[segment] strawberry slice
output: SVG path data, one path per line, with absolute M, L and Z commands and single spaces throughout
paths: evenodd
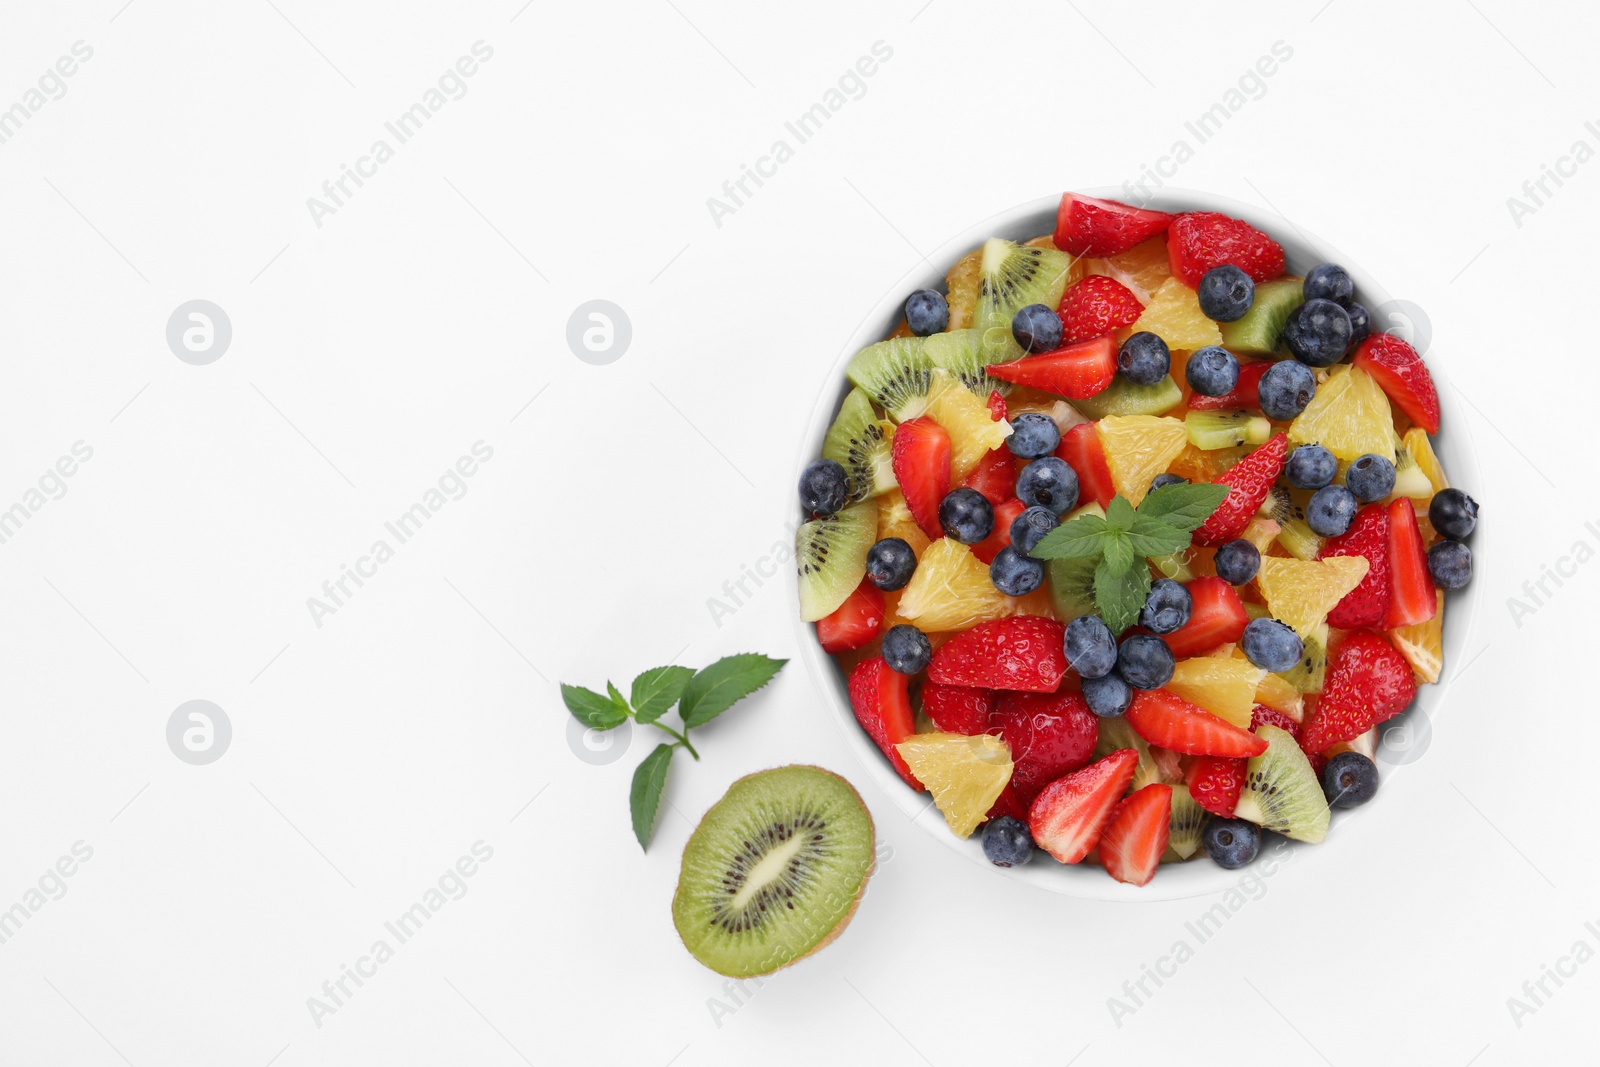
M 1192 604 L 1189 622 L 1164 638 L 1176 658 L 1185 658 L 1205 654 L 1223 644 L 1240 641 L 1250 618 L 1237 591 L 1226 580 L 1213 576 L 1203 576 L 1184 584 L 1191 596 Z
M 1079 692 L 1065 691 L 1053 694 L 1008 692 L 998 694 L 991 721 L 1000 731 L 1009 748 L 1014 764 L 1010 785 L 1025 804 L 1029 804 L 1049 782 L 1083 767 L 1090 761 L 1098 735 L 1098 721 Z
M 1106 257 L 1122 252 L 1167 229 L 1172 219 L 1170 214 L 1131 206 L 1116 201 L 1092 198 L 1068 192 L 1063 195 L 1059 208 L 1054 242 L 1059 249 L 1081 257 Z
M 1014 456 L 1008 447 L 1003 445 L 992 450 L 981 458 L 963 482 L 963 486 L 975 489 L 987 499 L 991 505 L 998 505 L 1012 497 L 1017 474 Z
M 1146 741 L 1184 754 L 1248 758 L 1267 750 L 1266 741 L 1165 690 L 1136 690 L 1132 704 L 1126 713 L 1127 722 Z
M 1330 659 L 1324 687 L 1303 728 L 1299 744 L 1305 751 L 1321 753 L 1332 745 L 1352 739 L 1403 711 L 1416 695 L 1416 683 L 1410 664 L 1383 635 L 1365 631 L 1348 635 Z
M 1054 620 L 1036 616 L 1014 616 L 981 623 L 951 638 L 935 652 L 927 672 L 929 680 L 942 684 L 1051 693 L 1058 689 L 1067 669 L 1063 648 L 1064 626 Z
M 914 776 L 895 746 L 915 732 L 915 724 L 909 697 L 907 676 L 892 670 L 881 657 L 874 657 L 859 663 L 850 675 L 849 690 L 852 707 L 857 720 L 894 766 L 896 772 L 919 792 L 925 788 Z
M 1388 629 L 1417 624 L 1431 620 L 1437 611 L 1436 587 L 1428 567 L 1426 548 L 1418 524 L 1412 500 L 1401 496 L 1388 505 L 1390 580 L 1391 600 L 1382 620 L 1382 628 Z
M 1010 526 L 1026 507 L 1020 500 L 1013 498 L 994 505 L 994 526 L 989 536 L 982 541 L 971 546 L 972 553 L 985 564 L 991 564 L 1000 551 L 1011 544 Z
M 1369 569 L 1363 580 L 1330 611 L 1327 620 L 1331 627 L 1343 629 L 1378 627 L 1388 613 L 1391 599 L 1390 554 L 1390 522 L 1388 509 L 1379 502 L 1360 508 L 1344 534 L 1328 539 L 1319 554 L 1320 559 L 1345 556 L 1360 556 L 1368 559 Z
M 833 613 L 816 622 L 818 637 L 824 651 L 837 653 L 861 648 L 877 636 L 884 622 L 885 606 L 882 592 L 869 580 L 865 580 Z
M 920 691 L 923 711 L 940 731 L 975 736 L 992 730 L 991 715 L 995 705 L 995 693 L 986 689 L 944 685 L 925 681 Z
M 1204 809 L 1223 818 L 1232 818 L 1246 779 L 1247 761 L 1243 759 L 1208 756 L 1200 756 L 1191 758 L 1185 777 L 1191 796 Z
M 938 506 L 950 490 L 951 472 L 951 443 L 947 431 L 930 417 L 924 416 L 902 422 L 894 431 L 891 448 L 891 463 L 893 471 L 914 519 L 931 540 L 944 536 L 938 518 Z
M 1130 786 L 1139 755 L 1135 749 L 1120 749 L 1092 764 L 1056 780 L 1045 787 L 1030 805 L 1027 821 L 1036 844 L 1062 863 L 1078 863 L 1094 848 L 1118 801 Z
M 1234 410 L 1242 408 L 1260 409 L 1259 384 L 1266 373 L 1276 362 L 1272 360 L 1260 360 L 1255 362 L 1242 364 L 1235 388 L 1223 397 L 1211 397 L 1198 393 L 1191 393 L 1186 406 L 1191 410 L 1205 411 Z
M 1287 436 L 1279 432 L 1211 483 L 1226 486 L 1231 490 L 1222 503 L 1193 535 L 1195 545 L 1216 546 L 1240 536 L 1265 500 L 1283 467 L 1287 453 Z
M 1171 785 L 1149 784 L 1128 796 L 1114 809 L 1098 843 L 1099 858 L 1107 873 L 1118 881 L 1138 886 L 1146 885 L 1155 874 L 1169 842 L 1172 795 Z
M 1251 726 L 1252 730 L 1263 724 L 1271 725 L 1281 729 L 1290 734 L 1298 740 L 1301 728 L 1301 724 L 1282 711 L 1257 703 L 1252 709 Z
M 1430 434 L 1437 434 L 1440 424 L 1440 408 L 1436 387 L 1419 354 L 1404 339 L 1392 334 L 1382 333 L 1369 336 L 1357 348 L 1352 363 L 1372 376 L 1396 405 L 1417 425 Z
M 1284 251 L 1278 243 L 1246 222 L 1215 212 L 1195 212 L 1180 215 L 1171 223 L 1168 241 L 1169 263 L 1172 274 L 1191 288 L 1196 288 L 1206 271 L 1223 264 L 1232 264 L 1242 269 L 1258 283 L 1279 277 L 1285 270 Z
M 1064 434 L 1056 455 L 1070 465 L 1079 478 L 1081 503 L 1096 502 L 1103 508 L 1109 505 L 1116 491 L 1100 439 L 1092 423 L 1079 423 Z
M 1112 337 L 1107 336 L 1072 344 L 1012 362 L 988 366 L 988 372 L 992 377 L 1018 384 L 1030 386 L 1069 399 L 1086 399 L 1097 395 L 1109 387 L 1116 373 L 1117 347 Z
M 1058 308 L 1064 326 L 1063 337 L 1070 344 L 1101 338 L 1135 322 L 1143 314 L 1143 305 L 1130 289 L 1114 278 L 1104 275 L 1089 275 L 1066 289 Z
M 988 398 L 987 404 L 993 421 L 1007 421 L 1008 416 L 1006 402 L 999 390 L 992 390 Z

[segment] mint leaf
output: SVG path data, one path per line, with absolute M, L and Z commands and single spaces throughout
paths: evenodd
M 1164 521 L 1167 525 L 1187 531 L 1193 531 L 1203 524 L 1228 496 L 1228 486 L 1209 484 L 1173 484 L 1151 491 L 1145 498 L 1138 510 L 1140 515 Z
M 765 686 L 788 661 L 755 654 L 740 654 L 723 658 L 696 673 L 685 686 L 679 701 L 679 713 L 687 729 L 703 725 L 743 698 Z
M 1136 558 L 1135 551 L 1125 535 L 1116 534 L 1105 538 L 1104 548 L 1101 565 L 1118 574 L 1123 573 L 1133 568 Z
M 656 721 L 677 702 L 694 673 L 692 669 L 679 666 L 663 666 L 644 671 L 634 679 L 631 689 L 631 702 L 638 722 L 648 724 Z
M 1030 554 L 1034 559 L 1089 559 L 1102 554 L 1104 540 L 1109 530 L 1105 519 L 1093 514 L 1086 514 L 1073 519 L 1059 526 L 1041 539 Z
M 1106 508 L 1106 522 L 1113 530 L 1126 531 L 1131 527 L 1135 513 L 1131 502 L 1125 497 L 1118 493 Z
M 1162 556 L 1178 552 L 1190 546 L 1191 538 L 1189 531 L 1169 524 L 1163 519 L 1137 513 L 1130 528 L 1124 535 L 1125 540 L 1138 555 L 1148 557 Z
M 1148 567 L 1140 565 L 1118 573 L 1108 567 L 1108 560 L 1103 560 L 1096 570 L 1094 583 L 1095 601 L 1102 619 L 1115 636 L 1137 622 L 1149 592 L 1151 579 Z
M 626 704 L 619 706 L 620 696 L 608 697 L 584 688 L 563 683 L 560 687 L 563 700 L 570 713 L 588 728 L 598 730 L 608 730 L 616 727 L 627 719 Z M 615 694 L 615 689 L 608 684 L 611 693 Z
M 647 849 L 660 803 L 674 746 L 668 743 L 661 743 L 635 769 L 630 790 L 630 807 L 634 833 L 642 849 Z

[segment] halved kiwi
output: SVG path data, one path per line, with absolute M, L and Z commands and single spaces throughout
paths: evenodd
M 1328 657 L 1329 626 L 1325 621 L 1303 638 L 1303 650 L 1301 658 L 1292 669 L 1278 674 L 1302 694 L 1319 693 L 1323 688 Z
M 802 524 L 796 534 L 796 562 L 799 579 L 802 620 L 812 622 L 824 618 L 838 608 L 860 584 L 865 575 L 866 555 L 876 537 L 878 507 L 875 499 L 869 499 L 837 512 Z
M 1255 732 L 1268 742 L 1268 750 L 1248 760 L 1245 785 L 1235 808 L 1235 816 L 1288 837 L 1312 843 L 1320 843 L 1325 839 L 1329 824 L 1329 808 L 1321 786 L 1305 754 L 1291 735 L 1276 727 L 1262 723 Z
M 1396 479 L 1393 489 L 1388 499 L 1393 500 L 1403 496 L 1412 498 L 1419 501 L 1427 501 L 1434 493 L 1432 483 L 1415 458 L 1405 446 L 1397 434 L 1395 444 L 1395 457 Z
M 1096 760 L 1121 749 L 1134 749 L 1139 754 L 1130 789 L 1135 791 L 1147 785 L 1161 783 L 1165 781 L 1147 743 L 1122 716 L 1099 720 L 1097 742 L 1093 755 Z
M 1113 380 L 1112 384 L 1095 397 L 1072 401 L 1072 405 L 1087 418 L 1095 420 L 1110 416 L 1161 415 L 1183 402 L 1182 390 L 1170 375 L 1158 383 L 1148 386 L 1133 385 L 1119 376 Z
M 720 974 L 740 978 L 767 974 L 802 959 L 832 941 L 849 924 L 873 870 L 875 837 L 872 820 L 855 789 L 840 776 L 817 767 L 796 765 L 758 772 L 740 779 L 707 812 L 686 845 L 672 907 L 675 926 L 686 948 L 697 960 Z
M 1261 510 L 1280 525 L 1280 530 L 1276 537 L 1277 542 L 1294 557 L 1303 560 L 1316 560 L 1324 542 L 1310 527 L 1306 520 L 1304 509 L 1291 490 L 1283 486 L 1274 486 Z
M 1201 450 L 1211 451 L 1247 445 L 1260 445 L 1268 440 L 1272 432 L 1271 421 L 1262 416 L 1252 415 L 1245 411 L 1217 412 L 1190 410 L 1185 417 L 1185 426 L 1189 442 Z
M 1181 859 L 1187 859 L 1199 849 L 1201 842 L 1201 833 L 1209 814 L 1192 797 L 1186 785 L 1179 783 L 1171 786 L 1171 812 L 1169 824 L 1169 848 Z
M 1269 353 L 1276 350 L 1289 315 L 1304 301 L 1302 280 L 1294 277 L 1286 277 L 1256 285 L 1252 307 L 1237 321 L 1221 324 L 1223 346 L 1232 352 Z
M 1012 335 L 1012 320 L 1022 307 L 1037 303 L 1045 304 L 1054 310 L 1059 304 L 1074 264 L 1073 257 L 1058 250 L 1030 245 L 1020 245 L 998 238 L 991 238 L 983 247 L 980 266 L 980 284 L 972 321 L 980 336 L 985 364 L 997 364 L 1016 360 L 1024 354 Z
M 1048 561 L 1046 568 L 1047 581 L 1052 601 L 1053 613 L 1059 621 L 1068 622 L 1081 616 L 1095 613 L 1097 609 L 1094 601 L 1093 582 L 1096 560 L 1053 559 Z
M 867 394 L 870 399 L 899 422 L 921 415 L 926 409 L 933 364 L 926 353 L 922 337 L 904 337 L 885 340 L 868 346 L 856 354 L 847 368 L 847 378 Z
M 886 492 L 897 485 L 891 464 L 890 437 L 865 391 L 857 387 L 848 394 L 826 436 L 821 454 L 822 458 L 836 461 L 846 469 L 849 500 L 858 501 Z
M 1011 384 L 988 376 L 979 332 L 975 329 L 963 329 L 930 335 L 924 339 L 924 352 L 935 368 L 943 369 L 958 379 L 970 390 L 987 401 L 991 392 L 998 390 L 1004 395 L 1012 388 Z

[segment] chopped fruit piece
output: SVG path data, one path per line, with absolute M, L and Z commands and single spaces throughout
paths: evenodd
M 931 541 L 912 515 L 903 494 L 897 487 L 879 498 L 878 526 L 876 539 L 880 541 L 889 538 L 899 538 L 906 541 L 915 556 L 920 557 Z
M 1350 635 L 1339 645 L 1330 662 L 1325 684 L 1316 708 L 1304 725 L 1300 742 L 1308 752 L 1322 752 L 1334 744 L 1352 739 L 1403 711 L 1415 697 L 1416 685 L 1411 666 L 1404 656 L 1383 636 L 1368 631 Z
M 1186 785 L 1179 783 L 1171 786 L 1171 816 L 1169 822 L 1168 851 L 1181 860 L 1188 860 L 1200 847 L 1201 835 L 1209 817 L 1205 809 L 1194 801 Z
M 971 736 L 938 732 L 910 736 L 896 746 L 913 775 L 926 786 L 953 833 L 962 838 L 968 837 L 983 819 L 1008 782 L 1013 772 L 1013 765 L 1005 741 L 990 735 Z
M 1064 324 L 1064 341 L 1069 344 L 1106 337 L 1136 321 L 1144 310 L 1143 305 L 1130 289 L 1115 279 L 1104 275 L 1092 275 L 1084 278 L 1066 290 L 1058 312 Z
M 1248 445 L 1255 446 L 1265 443 L 1272 434 L 1272 423 L 1264 416 L 1252 416 L 1243 411 L 1225 412 L 1197 411 L 1191 407 L 1184 420 L 1189 443 L 1198 448 L 1211 451 Z
M 1330 635 L 1328 624 L 1323 622 L 1303 637 L 1300 656 L 1293 666 L 1277 675 L 1302 694 L 1316 693 L 1321 691 L 1324 681 Z
M 825 438 L 821 453 L 823 458 L 840 463 L 847 473 L 849 499 L 855 502 L 887 491 L 895 486 L 890 459 L 890 441 L 893 425 L 879 418 L 866 392 L 856 387 L 847 395 Z
M 951 539 L 941 537 L 926 549 L 898 604 L 898 620 L 912 623 L 925 632 L 940 632 L 960 630 L 985 621 L 1003 618 L 1014 613 L 1013 601 L 993 587 L 987 566 L 977 559 L 970 548 Z
M 1008 421 L 1006 400 L 998 390 L 992 390 L 988 397 L 987 402 L 992 418 L 996 421 Z
M 1422 540 L 1412 501 L 1404 496 L 1388 505 L 1389 530 L 1390 582 L 1390 603 L 1381 623 L 1384 630 L 1424 623 L 1436 613 L 1436 589 L 1428 564 L 1427 550 Z
M 949 320 L 947 328 L 951 332 L 971 327 L 982 279 L 982 246 L 968 253 L 955 263 L 947 273 L 945 279 Z
M 1027 507 L 1019 500 L 1012 498 L 993 506 L 993 526 L 990 534 L 983 540 L 971 546 L 973 555 L 986 564 L 992 564 L 1001 550 L 1011 544 L 1010 526 Z
M 831 653 L 849 651 L 863 647 L 876 637 L 882 629 L 885 615 L 884 599 L 881 591 L 869 581 L 864 581 L 836 611 L 817 622 L 818 637 L 823 649 Z
M 1215 657 L 1199 657 L 1179 661 L 1166 688 L 1180 697 L 1207 710 L 1235 726 L 1248 729 L 1257 689 L 1267 672 L 1242 659 Z
M 1097 422 L 1096 429 L 1115 490 L 1137 506 L 1148 492 L 1151 481 L 1157 474 L 1163 473 L 1187 442 L 1185 424 L 1177 419 L 1152 416 L 1108 416 Z
M 1003 447 L 1012 430 L 1009 422 L 995 422 L 986 403 L 952 376 L 941 370 L 934 370 L 930 384 L 926 414 L 946 431 L 951 442 L 950 475 L 952 483 L 958 484 L 968 476 L 981 460 L 996 448 Z
M 933 418 L 922 416 L 902 423 L 894 433 L 891 450 L 893 470 L 908 506 L 917 523 L 931 541 L 943 535 L 938 520 L 938 508 L 951 486 L 951 439 L 945 428 Z
M 1247 764 L 1245 759 L 1208 756 L 1198 756 L 1190 760 L 1186 777 L 1187 787 L 1193 799 L 1207 811 L 1223 818 L 1232 818 L 1245 781 Z
M 1255 546 L 1260 555 L 1265 555 L 1272 544 L 1278 537 L 1282 528 L 1278 522 L 1272 519 L 1258 516 L 1252 519 L 1240 536 L 1244 540 Z
M 884 753 L 901 777 L 919 791 L 923 790 L 922 784 L 912 773 L 895 746 L 915 733 L 914 718 L 909 697 L 907 677 L 890 669 L 881 657 L 873 657 L 857 665 L 849 677 L 849 691 L 852 708 L 858 722 Z
M 1171 222 L 1168 240 L 1171 273 L 1191 289 L 1197 288 L 1205 272 L 1226 262 L 1242 268 L 1257 283 L 1270 281 L 1283 274 L 1285 265 L 1284 254 L 1280 245 L 1265 234 L 1244 222 L 1216 212 L 1194 212 L 1180 215 Z
M 991 731 L 991 715 L 995 702 L 995 694 L 988 689 L 943 685 L 931 681 L 923 683 L 920 693 L 923 711 L 940 731 L 961 734 L 977 734 Z
M 993 505 L 998 505 L 1012 497 L 1017 471 L 1015 459 L 1008 448 L 1002 446 L 992 450 L 978 462 L 962 481 L 963 486 L 975 489 Z
M 1252 734 L 1165 690 L 1138 690 L 1126 715 L 1127 721 L 1141 737 L 1150 743 L 1190 755 L 1211 755 L 1233 757 L 1248 757 L 1265 749 L 1265 743 Z
M 1236 817 L 1297 840 L 1320 844 L 1325 839 L 1329 823 L 1329 810 L 1316 772 L 1291 735 L 1273 726 L 1263 725 L 1259 729 L 1266 751 L 1249 759 L 1245 787 L 1235 808 Z
M 1327 541 L 1320 553 L 1321 558 L 1348 557 L 1366 558 L 1370 566 L 1364 579 L 1328 613 L 1327 620 L 1331 626 L 1348 629 L 1380 626 L 1388 612 L 1391 598 L 1389 510 L 1382 504 L 1372 504 L 1359 510 L 1346 532 Z
M 1168 846 L 1172 805 L 1172 787 L 1161 784 L 1151 784 L 1126 797 L 1114 810 L 1097 846 L 1100 860 L 1107 872 L 1118 881 L 1139 886 L 1147 884 L 1158 870 L 1160 858 Z
M 1029 827 L 1036 844 L 1062 863 L 1078 863 L 1094 848 L 1117 803 L 1129 787 L 1139 756 L 1134 749 L 1120 749 L 1093 764 L 1056 780 L 1044 788 L 1030 806 L 1028 816 Z
M 869 499 L 834 514 L 815 519 L 802 525 L 796 533 L 795 559 L 799 578 L 801 614 L 804 621 L 815 622 L 833 613 L 856 589 L 865 575 L 867 552 L 873 542 L 877 523 L 877 505 L 875 499 Z
M 1436 388 L 1422 359 L 1411 345 L 1396 335 L 1381 333 L 1369 337 L 1359 344 L 1351 363 L 1371 375 L 1395 404 L 1418 426 L 1430 434 L 1438 433 L 1440 422 L 1440 409 Z
M 1058 688 L 1067 669 L 1063 648 L 1064 626 L 1050 619 L 1030 616 L 1017 616 L 978 624 L 950 639 L 938 649 L 928 670 L 928 679 L 943 684 L 1052 693 Z
M 1056 454 L 1070 465 L 1078 476 L 1080 489 L 1080 500 L 1086 503 L 1094 503 L 1103 508 L 1110 503 L 1117 491 L 1098 432 L 1093 423 L 1081 423 L 1066 432 Z
M 1019 244 L 992 237 L 983 247 L 980 265 L 981 280 L 973 313 L 973 326 L 979 331 L 984 362 L 990 365 L 1008 362 L 1021 357 L 1024 352 L 1013 335 L 1012 324 L 1017 312 L 1028 305 L 1041 304 L 1053 309 L 1058 306 L 1065 288 L 1084 274 L 1082 264 L 1069 255 L 1054 249 Z
M 1334 556 L 1323 560 L 1311 561 L 1270 557 L 1262 559 L 1257 581 L 1262 594 L 1274 616 L 1304 638 L 1326 620 L 1329 611 L 1362 582 L 1369 569 L 1369 562 L 1361 556 Z
M 873 403 L 887 412 L 899 423 L 923 414 L 926 404 L 926 396 L 933 365 L 925 350 L 925 341 L 921 338 L 910 337 L 883 341 L 865 347 L 853 357 L 846 371 L 848 379 L 867 394 Z
M 1251 718 L 1251 730 L 1264 723 L 1278 727 L 1298 739 L 1300 728 L 1299 721 L 1280 711 L 1265 705 L 1257 705 L 1253 708 Z
M 1171 274 L 1167 243 L 1165 235 L 1156 235 L 1123 252 L 1107 257 L 1088 260 L 1085 267 L 1090 275 L 1105 275 L 1114 278 L 1129 288 L 1142 304 L 1146 304 Z
M 1340 365 L 1328 369 L 1328 379 L 1318 386 L 1315 396 L 1289 427 L 1289 440 L 1295 444 L 1320 443 L 1341 460 L 1352 462 L 1368 452 L 1392 461 L 1394 457 L 1393 426 L 1388 399 L 1374 379 L 1359 368 Z
M 1192 392 L 1187 401 L 1187 408 L 1196 411 L 1232 411 L 1240 409 L 1260 409 L 1259 388 L 1261 379 L 1274 364 L 1271 360 L 1241 364 L 1239 379 L 1233 390 L 1221 397 L 1211 397 Z
M 1304 696 L 1288 681 L 1282 677 L 1268 673 L 1263 678 L 1257 688 L 1255 699 L 1258 704 L 1277 711 L 1297 723 L 1304 717 Z
M 1186 444 L 1185 448 L 1170 462 L 1168 472 L 1197 484 L 1211 482 L 1230 469 L 1252 449 L 1242 447 L 1207 451 L 1196 448 L 1193 444 Z
M 1215 546 L 1239 536 L 1266 499 L 1283 466 L 1287 452 L 1287 440 L 1281 432 L 1241 460 L 1212 483 L 1226 486 L 1231 490 L 1222 503 L 1193 535 L 1193 542 L 1198 545 Z
M 1164 638 L 1176 657 L 1189 657 L 1203 655 L 1221 645 L 1241 640 L 1249 619 L 1239 593 L 1223 579 L 1212 576 L 1205 576 L 1186 583 L 1192 602 L 1190 620 L 1185 626 Z
M 1116 345 L 1110 337 L 1079 342 L 1010 363 L 992 366 L 989 371 L 994 378 L 1028 386 L 1070 399 L 1084 400 L 1102 393 L 1112 384 L 1116 370 Z
M 1256 286 L 1254 301 L 1249 311 L 1239 320 L 1221 325 L 1224 347 L 1236 353 L 1271 353 L 1280 347 L 1283 331 L 1290 317 L 1303 301 L 1303 284 L 1297 278 L 1282 278 Z
M 998 693 L 991 721 L 1007 742 L 1015 765 L 1011 781 L 1013 789 L 1024 803 L 1030 803 L 1049 782 L 1085 766 L 1090 760 L 1097 741 L 1097 719 L 1078 692 L 1064 691 L 1058 693 L 1006 692 Z
M 1217 323 L 1201 311 L 1195 290 L 1175 277 L 1167 279 L 1132 327 L 1135 332 L 1148 331 L 1161 337 L 1172 350 L 1191 351 L 1222 343 L 1222 335 Z
M 1169 214 L 1135 207 L 1115 201 L 1092 198 L 1069 192 L 1064 194 L 1058 210 L 1054 242 L 1057 247 L 1075 256 L 1101 257 L 1117 255 L 1166 230 L 1173 217 Z
M 1445 594 L 1440 590 L 1437 595 L 1437 608 L 1434 616 L 1424 622 L 1402 626 L 1392 631 L 1389 635 L 1391 641 L 1411 665 L 1419 681 L 1425 683 L 1437 683 L 1442 667 L 1442 625 Z
M 1170 374 L 1151 385 L 1137 385 L 1119 374 L 1103 392 L 1093 397 L 1074 401 L 1074 406 L 1085 418 L 1096 419 L 1112 416 L 1157 415 L 1169 412 L 1183 403 L 1183 391 Z
M 1403 436 L 1402 445 L 1412 457 L 1428 479 L 1434 494 L 1449 487 L 1449 482 L 1432 447 L 1431 440 L 1426 431 L 1419 427 L 1411 427 Z

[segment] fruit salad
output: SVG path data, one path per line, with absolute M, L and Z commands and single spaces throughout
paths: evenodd
M 799 487 L 806 521 L 796 533 L 801 612 L 845 672 L 855 718 L 909 788 L 928 792 L 958 837 L 980 834 L 983 853 L 999 867 L 1028 863 L 1041 851 L 1062 864 L 1096 865 L 1115 880 L 1144 886 L 1165 864 L 1200 859 L 1232 869 L 1251 863 L 1268 833 L 1322 843 L 1333 811 L 1370 801 L 1381 780 L 1375 760 L 1380 729 L 1440 677 L 1447 593 L 1469 583 L 1478 503 L 1448 480 L 1431 444 L 1441 425 L 1438 392 L 1420 355 L 1400 336 L 1376 332 L 1350 273 L 1330 262 L 1291 276 L 1280 244 L 1247 222 L 1214 212 L 1167 213 L 1066 193 L 1052 234 L 1019 243 L 994 237 L 950 268 L 943 289 L 910 293 L 899 328 L 849 361 L 849 391 Z

